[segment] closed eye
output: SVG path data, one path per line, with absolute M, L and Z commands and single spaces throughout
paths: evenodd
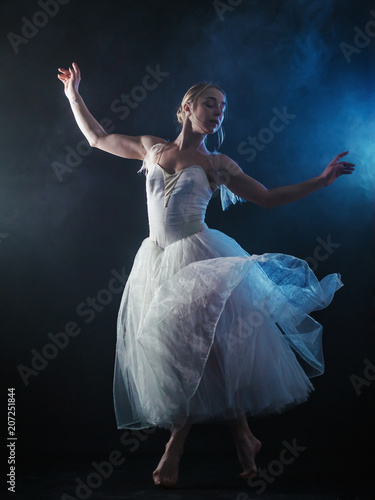
M 217 102 L 216 98 L 212 97 L 208 97 L 206 103 L 205 101 L 206 106 L 211 108 L 214 107 L 211 103 L 210 105 L 209 102 L 215 101 L 215 103 Z M 226 104 L 223 102 L 218 105 L 222 112 L 224 112 L 226 108 Z

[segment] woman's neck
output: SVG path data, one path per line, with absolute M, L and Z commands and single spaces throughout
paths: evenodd
M 203 153 L 209 153 L 205 145 L 205 139 L 206 135 L 201 133 L 197 133 L 186 130 L 184 126 L 180 133 L 172 143 L 178 147 L 180 151 L 188 149 L 194 149 Z

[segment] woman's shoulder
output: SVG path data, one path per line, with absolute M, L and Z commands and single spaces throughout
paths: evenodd
M 155 152 L 156 149 L 161 149 L 168 141 L 162 138 L 156 136 L 147 135 L 143 136 L 141 140 L 144 150 L 144 158 L 152 152 Z
M 142 166 L 138 173 L 144 172 L 147 175 L 148 170 L 150 166 L 155 160 L 155 159 L 165 145 L 169 142 L 159 137 L 153 136 L 142 136 L 142 143 L 144 150 L 144 154 Z
M 231 205 L 237 203 L 238 201 L 242 203 L 246 201 L 233 193 L 228 186 L 230 185 L 231 177 L 243 171 L 237 164 L 236 162 L 226 155 L 215 151 L 215 152 L 209 156 L 212 158 L 211 163 L 213 166 L 213 170 L 216 175 L 215 180 L 217 185 L 220 189 L 220 193 L 222 208 L 223 210 L 227 210 Z
M 228 173 L 242 171 L 242 170 L 235 161 L 228 156 L 222 153 L 216 151 L 212 153 L 211 152 L 210 156 L 213 166 L 220 172 L 226 172 Z

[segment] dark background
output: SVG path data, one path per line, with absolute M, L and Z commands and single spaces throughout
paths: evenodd
M 116 132 L 132 135 L 151 134 L 173 140 L 178 132 L 175 113 L 187 88 L 201 80 L 214 81 L 226 90 L 230 112 L 225 124 L 226 138 L 220 150 L 237 161 L 244 171 L 269 187 L 298 182 L 319 174 L 336 154 L 349 149 L 348 160 L 357 164 L 356 172 L 298 202 L 268 211 L 246 202 L 223 212 L 217 197 L 211 201 L 206 218 L 207 226 L 221 230 L 238 241 L 250 253 L 283 252 L 307 259 L 320 279 L 329 273 L 340 272 L 344 285 L 326 310 L 312 314 L 324 327 L 325 375 L 313 380 L 316 389 L 308 402 L 282 415 L 253 421 L 252 428 L 269 449 L 280 450 L 282 441 L 295 439 L 310 449 L 334 449 L 349 456 L 373 452 L 374 370 L 364 378 L 365 360 L 375 364 L 373 303 L 374 273 L 374 107 L 375 3 L 360 1 L 226 1 L 227 11 L 211 1 L 69 1 L 52 16 L 34 17 L 42 26 L 16 47 L 9 34 L 21 36 L 26 17 L 29 22 L 42 7 L 35 1 L 5 1 L 1 2 L 1 119 L 0 224 L 2 376 L 4 401 L 7 387 L 16 387 L 17 467 L 27 472 L 30 462 L 67 463 L 78 456 L 88 464 L 117 448 L 131 457 L 132 446 L 118 443 L 123 432 L 116 429 L 112 398 L 112 382 L 116 336 L 116 317 L 122 293 L 116 293 L 92 319 L 77 312 L 78 306 L 108 287 L 113 271 L 129 274 L 136 251 L 148 235 L 144 175 L 137 175 L 141 162 L 126 160 L 87 147 L 73 117 L 56 70 L 77 61 L 82 73 L 81 94 L 96 119 L 109 118 Z M 44 367 L 22 380 L 20 366 L 32 368 L 33 348 L 40 353 L 51 341 L 47 334 L 62 332 L 70 321 L 76 323 L 81 332 Z M 284 110 L 296 116 L 249 162 L 238 146 L 269 124 L 275 109 Z M 122 119 L 112 102 L 142 83 L 148 67 L 158 68 L 169 75 Z M 194 427 L 188 445 L 193 449 L 223 449 L 231 446 L 226 427 L 201 425 Z M 138 439 L 138 449 L 148 450 L 158 456 L 169 433 L 159 430 L 145 440 Z M 75 157 L 77 165 L 57 176 L 53 166 L 66 164 L 69 147 L 85 153 Z M 347 60 L 342 48 L 343 41 L 356 49 Z M 370 22 L 367 39 L 353 37 Z M 352 383 L 354 374 L 366 382 L 356 391 Z M 330 240 L 336 245 L 328 253 L 318 247 Z

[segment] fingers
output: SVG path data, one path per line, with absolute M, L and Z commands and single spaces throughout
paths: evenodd
M 332 160 L 331 165 L 337 164 L 342 157 L 346 156 L 349 152 L 350 151 L 346 151 L 344 152 L 339 154 Z
M 336 166 L 340 167 L 340 175 L 343 174 L 350 174 L 354 172 L 355 168 L 355 164 L 344 162 L 340 162 L 336 164 L 338 165 Z
M 58 70 L 59 72 L 67 76 L 70 76 L 71 74 L 78 75 L 76 76 L 80 77 L 80 71 L 78 65 L 74 62 L 73 62 L 71 67 L 68 68 L 70 69 L 58 68 Z
M 344 166 L 343 169 L 343 173 L 352 173 L 355 169 L 354 167 L 350 167 Z
M 340 162 L 339 160 L 345 156 L 349 153 L 349 151 L 345 151 L 345 152 L 339 154 L 334 158 L 330 164 L 330 166 L 343 166 L 354 167 L 355 165 L 355 164 L 348 162 Z
M 74 62 L 73 61 L 72 66 L 73 70 L 75 74 L 78 77 L 76 78 L 80 78 L 80 71 L 78 65 Z
M 68 81 L 69 80 L 69 76 L 67 76 L 64 74 L 58 74 L 57 77 L 64 83 Z
M 337 155 L 331 163 L 329 164 L 328 169 L 332 169 L 337 177 L 344 174 L 351 174 L 354 172 L 355 168 L 355 164 L 345 161 L 338 161 L 349 153 L 349 151 L 345 151 Z
M 61 73 L 56 76 L 64 83 L 69 80 L 70 77 L 71 79 L 71 75 L 70 71 L 63 68 L 58 68 L 58 71 Z

